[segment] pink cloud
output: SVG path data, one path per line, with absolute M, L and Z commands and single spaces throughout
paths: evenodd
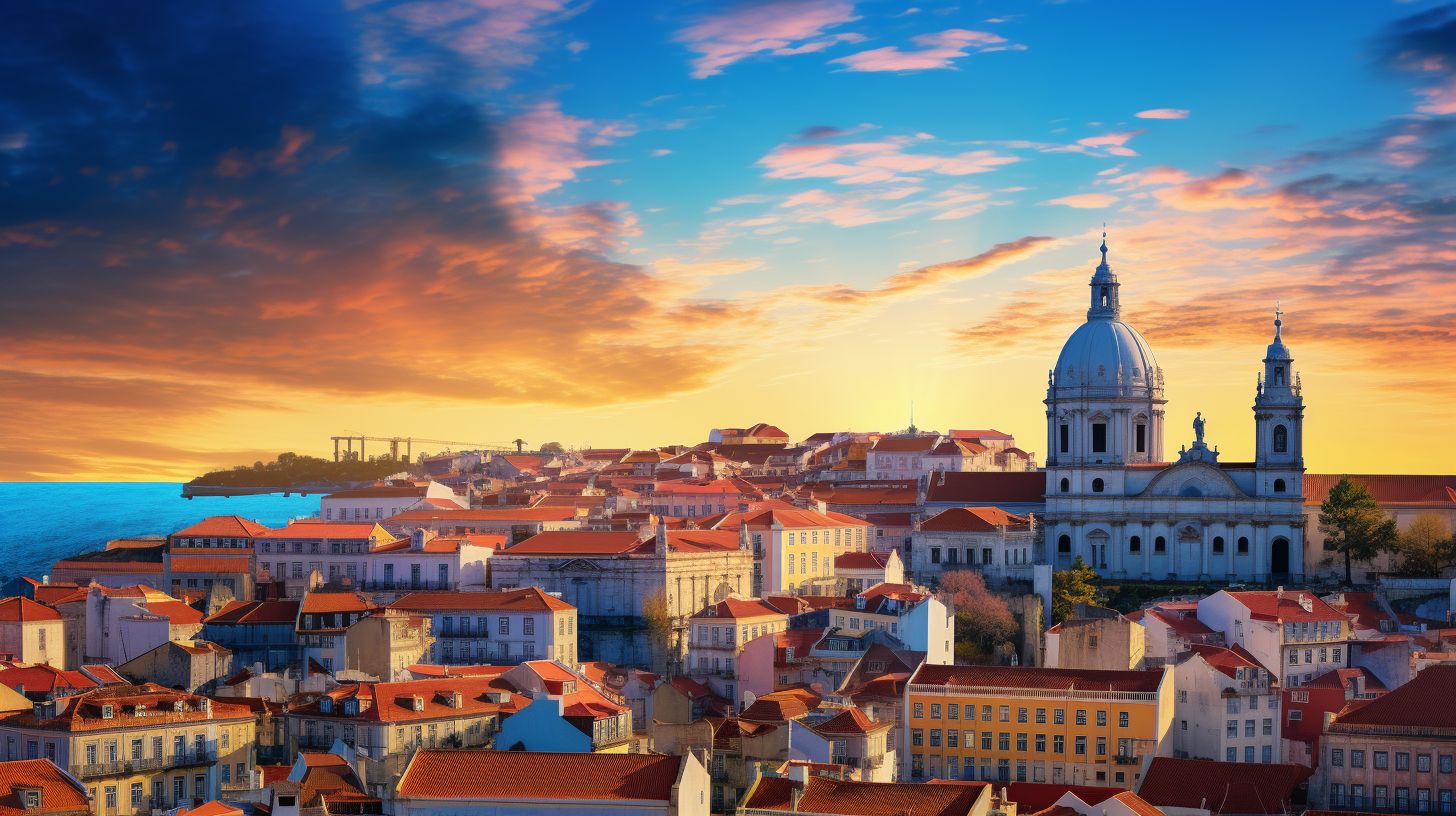
M 770 0 L 763 2 L 742 4 L 722 13 L 706 17 L 677 33 L 675 39 L 697 54 L 693 61 L 692 77 L 700 79 L 716 75 L 729 65 L 754 56 L 765 54 L 783 56 L 819 51 L 847 38 L 858 40 L 856 35 L 825 35 L 826 31 L 858 19 L 852 3 L 845 0 Z
M 1456 113 L 1456 76 L 1448 79 L 1444 85 L 1439 85 L 1422 89 L 1417 92 L 1425 99 L 1416 107 L 1419 112 L 1437 115 L 1446 115 Z
M 1135 114 L 1137 118 L 1146 119 L 1171 120 L 1176 120 L 1187 119 L 1191 113 L 1188 109 L 1168 108 L 1155 108 L 1141 111 Z
M 912 181 L 924 174 L 956 176 L 988 172 L 1018 161 L 1017 157 L 982 149 L 943 155 L 909 151 L 910 147 L 927 144 L 927 140 L 913 140 L 897 137 L 879 141 L 838 144 L 828 143 L 794 143 L 781 145 L 759 160 L 759 164 L 767 169 L 766 177 L 787 179 L 830 178 L 841 184 L 863 184 Z
M 941 32 L 916 36 L 911 41 L 919 48 L 912 50 L 902 50 L 898 47 L 890 46 L 867 50 L 830 61 L 845 66 L 843 70 L 861 72 L 902 71 L 916 71 L 954 68 L 954 61 L 971 53 L 998 50 L 1019 49 L 1023 46 L 1010 44 L 1005 38 L 991 33 L 964 29 L 951 29 Z
M 613 123 L 601 124 L 564 113 L 555 101 L 545 101 L 513 118 L 502 131 L 505 137 L 496 163 L 514 179 L 515 192 L 507 197 L 513 201 L 531 200 L 575 179 L 580 170 L 609 163 L 605 160 L 592 158 L 587 155 L 587 146 L 604 144 L 630 132 Z
M 1081 209 L 1097 209 L 1109 207 L 1118 202 L 1118 197 L 1110 194 L 1086 193 L 1065 196 L 1041 202 L 1047 205 L 1058 205 Z

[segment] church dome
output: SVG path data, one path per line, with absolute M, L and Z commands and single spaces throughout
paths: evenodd
M 1149 344 L 1135 329 L 1121 320 L 1119 283 L 1107 260 L 1106 235 L 1101 246 L 1102 259 L 1090 282 L 1091 300 L 1086 322 L 1075 330 L 1063 346 L 1052 374 L 1049 397 L 1060 398 L 1072 396 L 1129 397 L 1159 396 L 1162 390 L 1161 373 Z

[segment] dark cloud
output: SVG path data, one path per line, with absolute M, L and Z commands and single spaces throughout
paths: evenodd
M 833 138 L 843 134 L 847 131 L 837 127 L 825 125 L 817 125 L 805 128 L 799 134 L 799 138 L 806 141 Z
M 1401 69 L 1425 71 L 1439 71 L 1448 75 L 1456 74 L 1456 5 L 1442 5 L 1404 18 L 1391 25 L 1379 44 L 1383 57 L 1388 64 Z

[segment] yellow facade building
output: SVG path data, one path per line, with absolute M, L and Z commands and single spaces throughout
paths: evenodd
M 904 736 L 907 771 L 911 779 L 970 779 L 995 782 L 1024 781 L 1135 788 L 1154 755 L 1170 755 L 1174 696 L 1171 670 L 1136 671 L 1055 669 L 1024 667 L 923 665 L 917 670 L 906 687 L 907 725 Z
M 754 576 L 752 594 L 760 597 L 777 594 L 835 594 L 835 558 L 843 553 L 866 551 L 874 538 L 874 527 L 869 522 L 840 513 L 799 508 L 780 500 L 751 503 L 747 509 L 701 519 L 697 522 L 708 529 L 742 532 L 746 528 L 754 554 Z

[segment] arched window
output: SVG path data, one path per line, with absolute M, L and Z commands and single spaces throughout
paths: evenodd
M 1286 492 L 1286 483 L 1284 479 L 1275 479 L 1273 487 L 1274 487 L 1274 492 L 1278 493 L 1282 493 Z
M 1104 492 L 1104 486 L 1105 488 L 1104 480 L 1100 478 L 1095 478 L 1092 482 L 1092 491 L 1095 493 L 1100 493 Z
M 1067 535 L 1061 535 L 1058 539 L 1058 552 L 1061 553 L 1070 554 L 1071 550 L 1071 538 Z
M 1130 537 L 1129 542 L 1129 552 L 1140 552 L 1141 548 L 1140 536 L 1135 535 Z
M 1278 425 L 1274 428 L 1273 435 L 1273 450 L 1277 453 L 1286 453 L 1288 450 L 1288 431 L 1285 425 Z
M 1237 542 L 1237 550 L 1238 554 L 1247 554 L 1249 551 L 1249 538 L 1241 536 Z
M 1284 385 L 1285 378 L 1284 375 L 1284 369 L 1282 367 L 1276 367 L 1274 371 L 1274 384 L 1278 386 Z
M 1224 552 L 1224 547 L 1225 545 L 1224 538 L 1220 536 L 1215 536 L 1212 541 L 1212 551 L 1215 553 L 1220 553 Z
M 1162 536 L 1156 536 L 1154 543 L 1154 551 L 1158 553 L 1162 553 L 1166 551 L 1166 539 Z
M 1108 288 L 1104 286 L 1101 289 L 1100 300 L 1101 306 L 1106 307 L 1109 305 L 1109 295 Z
M 1062 478 L 1060 481 L 1060 488 L 1061 492 L 1065 493 L 1069 492 L 1070 488 L 1070 483 L 1068 478 Z

